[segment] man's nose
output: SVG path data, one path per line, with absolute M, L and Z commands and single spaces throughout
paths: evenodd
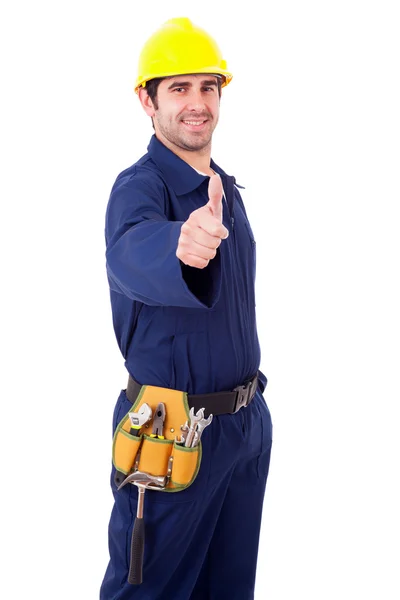
M 199 91 L 195 91 L 193 90 L 190 95 L 187 106 L 189 110 L 196 111 L 200 112 L 200 111 L 204 110 L 205 106 L 205 104 L 203 96 L 200 90 Z

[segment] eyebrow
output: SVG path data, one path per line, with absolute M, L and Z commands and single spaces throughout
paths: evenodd
M 174 81 L 168 88 L 168 90 L 170 90 L 177 87 L 191 87 L 193 83 L 186 81 Z M 205 80 L 201 81 L 201 86 L 213 86 L 217 87 L 217 82 L 214 80 Z

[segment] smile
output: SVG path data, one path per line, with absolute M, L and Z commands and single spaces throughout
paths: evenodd
M 208 121 L 207 120 L 203 121 L 195 121 L 183 120 L 182 123 L 188 128 L 192 130 L 199 130 L 203 128 L 205 128 L 204 127 Z

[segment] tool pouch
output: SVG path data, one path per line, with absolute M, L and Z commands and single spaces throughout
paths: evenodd
M 114 433 L 112 458 L 115 468 L 120 472 L 127 475 L 136 470 L 148 473 L 157 477 L 167 477 L 165 488 L 160 488 L 161 491 L 173 492 L 180 491 L 188 487 L 195 479 L 199 470 L 202 456 L 202 442 L 192 448 L 188 448 L 176 443 L 175 438 L 180 438 L 182 432 L 181 427 L 186 421 L 190 421 L 187 393 L 181 391 L 149 385 L 144 385 L 130 411 L 121 419 Z M 129 412 L 138 412 L 141 406 L 146 402 L 151 408 L 154 417 L 157 406 L 161 401 L 165 406 L 165 417 L 163 433 L 163 438 L 151 437 L 153 419 L 141 428 L 137 435 L 130 435 L 131 427 Z

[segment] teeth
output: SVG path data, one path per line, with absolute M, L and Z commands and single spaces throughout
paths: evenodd
M 205 122 L 203 121 L 199 122 L 191 121 L 184 121 L 184 123 L 191 125 L 197 126 L 202 124 Z

